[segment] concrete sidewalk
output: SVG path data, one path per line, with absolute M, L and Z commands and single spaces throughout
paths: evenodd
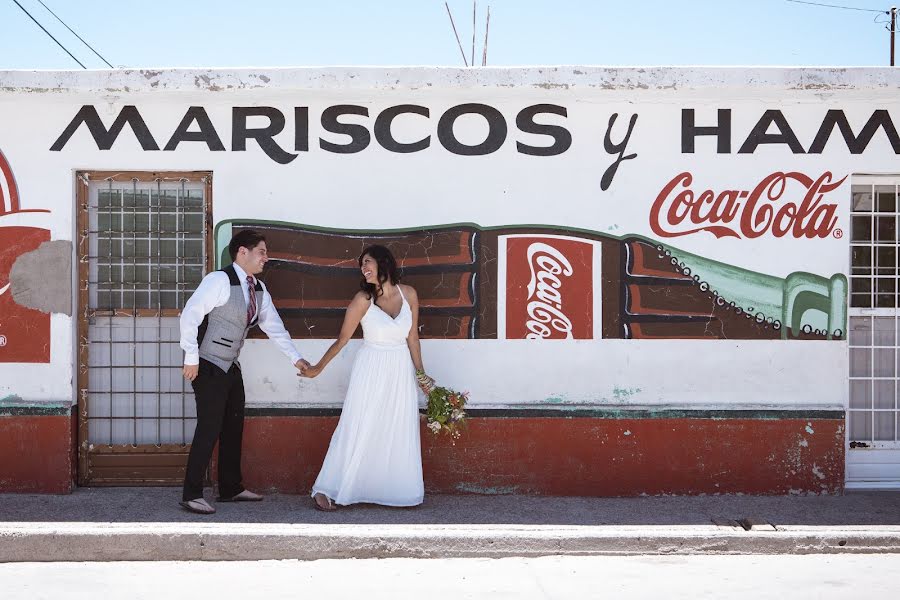
M 412 509 L 396 509 L 367 505 L 344 508 L 332 514 L 315 511 L 309 497 L 272 495 L 260 503 L 218 504 L 215 516 L 189 514 L 177 505 L 181 490 L 174 488 L 85 488 L 65 496 L 0 494 L 0 561 L 181 560 L 235 560 L 400 557 L 489 557 L 567 554 L 757 554 L 849 552 L 900 553 L 900 492 L 849 493 L 843 496 L 733 496 L 608 498 L 454 495 L 428 495 L 423 506 Z

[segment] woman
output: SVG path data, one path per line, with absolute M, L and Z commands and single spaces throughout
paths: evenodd
M 396 261 L 390 251 L 382 246 L 374 245 L 365 249 L 358 260 L 362 275 L 361 290 L 353 298 L 346 312 L 339 336 L 316 365 L 306 368 L 302 375 L 315 378 L 348 342 L 359 324 L 363 326 L 364 342 L 355 359 L 340 420 L 331 440 L 322 468 L 311 492 L 317 510 L 336 510 L 335 504 L 346 505 L 363 502 L 394 506 L 413 506 L 421 504 L 424 496 L 416 383 L 427 393 L 433 386 L 433 381 L 424 373 L 418 335 L 418 301 L 416 292 L 412 287 L 399 284 Z

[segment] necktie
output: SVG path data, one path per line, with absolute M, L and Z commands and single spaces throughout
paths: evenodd
M 256 312 L 256 301 L 254 280 L 252 276 L 248 275 L 246 278 L 248 285 L 249 295 L 247 313 L 247 324 L 250 324 Z

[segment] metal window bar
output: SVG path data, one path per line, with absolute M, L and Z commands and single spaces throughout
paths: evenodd
M 137 273 L 137 207 L 138 201 L 137 188 L 138 178 L 132 178 L 132 248 L 132 273 Z M 137 340 L 137 288 L 136 284 L 132 286 L 132 317 L 131 321 L 132 327 L 132 342 Z M 137 428 L 137 393 L 131 393 L 132 405 L 132 446 L 136 446 L 138 437 Z M 137 352 L 137 345 L 132 343 L 132 365 L 138 365 Z M 132 390 L 137 389 L 137 370 L 132 368 Z M 123 220 L 123 230 L 125 225 Z
M 107 244 L 108 254 L 107 269 L 110 289 L 112 286 L 112 251 L 113 239 L 111 235 Z M 110 393 L 109 402 L 109 413 L 110 417 L 109 424 L 109 433 L 108 444 L 111 448 L 113 444 L 113 435 L 114 431 L 112 418 L 113 414 L 113 397 Z M 113 187 L 113 182 L 108 179 L 108 188 L 109 192 L 108 197 L 109 219 L 110 227 L 112 227 Z M 112 292 L 108 292 L 109 304 L 109 308 L 113 309 L 113 299 Z M 112 361 L 112 345 L 110 344 L 109 348 L 110 364 Z M 110 371 L 110 388 L 113 389 L 112 371 Z M 122 202 L 121 197 L 118 205 L 121 211 Z M 110 331 L 110 342 L 112 339 L 112 331 Z M 112 317 L 110 317 L 110 326 L 112 326 Z M 120 223 L 122 218 L 120 214 Z
M 162 298 L 160 282 L 161 272 L 161 267 L 160 263 L 162 240 L 160 232 L 162 228 L 161 216 L 162 192 L 161 179 L 156 178 L 156 206 L 157 254 L 156 258 L 157 318 L 157 333 L 161 338 L 162 330 Z M 161 344 L 157 344 L 156 348 L 157 352 L 156 362 L 157 366 L 157 375 L 156 379 L 158 392 L 157 399 L 156 443 L 157 447 L 161 446 L 161 421 L 159 418 L 162 414 L 161 402 L 162 394 L 162 375 L 161 364 L 162 360 L 161 349 Z M 152 208 L 153 200 L 151 195 L 150 202 Z M 178 276 L 176 272 L 176 281 Z
M 186 414 L 186 397 L 185 380 L 182 376 L 180 379 L 181 387 L 181 406 L 182 414 Z M 181 195 L 176 206 L 180 209 L 182 203 L 186 206 L 185 196 L 186 188 L 186 179 L 181 179 Z M 182 420 L 182 437 L 183 443 L 187 443 L 188 435 L 186 428 L 186 420 Z M 179 246 L 184 248 L 184 233 L 179 240 L 179 234 L 176 234 L 176 250 Z M 180 296 L 176 287 L 176 302 L 180 307 L 185 301 Z M 176 230 L 184 229 L 182 220 L 181 224 L 176 223 Z M 183 267 L 176 263 L 176 274 Z M 175 252 L 179 256 L 185 252 Z M 202 210 L 204 216 L 206 211 Z M 205 221 L 203 230 L 205 232 Z

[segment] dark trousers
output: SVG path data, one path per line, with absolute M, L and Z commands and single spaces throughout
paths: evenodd
M 183 490 L 183 502 L 203 498 L 203 480 L 217 440 L 219 444 L 218 478 L 220 498 L 230 498 L 242 492 L 241 455 L 245 400 L 245 394 L 240 368 L 233 364 L 227 373 L 208 361 L 200 359 L 198 374 L 192 384 L 194 390 L 197 410 L 197 423 L 188 459 Z

